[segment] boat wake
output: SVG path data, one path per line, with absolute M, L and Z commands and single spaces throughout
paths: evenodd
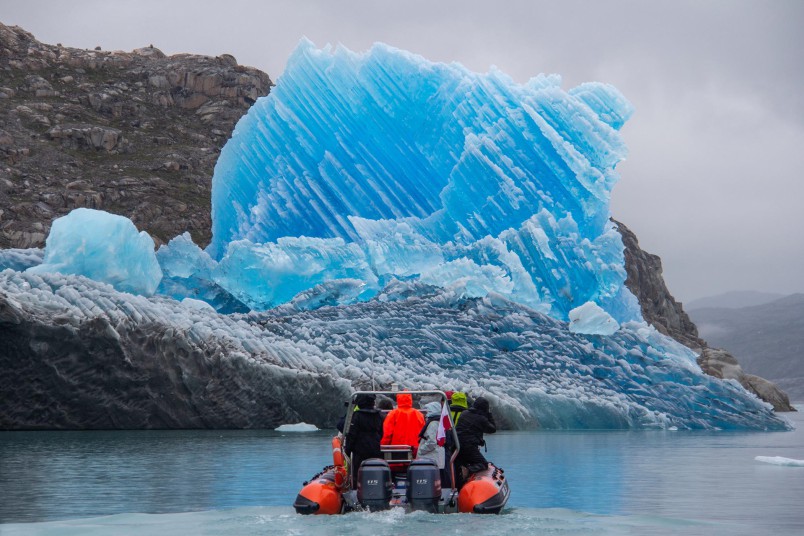
M 419 511 L 407 513 L 401 507 L 374 513 L 358 511 L 341 516 L 297 516 L 291 507 L 244 507 L 234 509 L 164 514 L 131 513 L 100 517 L 38 523 L 0 524 L 0 531 L 4 536 L 81 534 L 87 536 L 112 534 L 127 536 L 161 533 L 175 535 L 222 534 L 233 535 L 269 532 L 278 535 L 303 534 L 313 536 L 334 534 L 373 535 L 394 535 L 431 533 L 520 535 L 525 534 L 598 535 L 645 534 L 658 535 L 682 533 L 686 535 L 734 535 L 749 534 L 749 528 L 727 523 L 649 516 L 610 516 L 563 509 L 506 508 L 500 516 L 478 516 L 469 514 L 439 515 Z

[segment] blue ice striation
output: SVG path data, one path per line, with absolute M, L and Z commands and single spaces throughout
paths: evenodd
M 609 195 L 618 178 L 614 168 L 627 152 L 618 130 L 632 113 L 632 106 L 611 86 L 592 82 L 564 92 L 557 76 L 538 76 L 520 85 L 498 70 L 477 74 L 457 64 L 435 63 L 379 43 L 362 55 L 343 48 L 320 50 L 304 40 L 292 55 L 276 87 L 242 118 L 216 164 L 212 197 L 213 238 L 207 253 L 227 266 L 215 281 L 253 309 L 266 309 L 291 300 L 294 294 L 331 279 L 361 279 L 366 285 L 358 300 L 372 297 L 390 278 L 411 277 L 445 288 L 457 286 L 474 298 L 493 292 L 565 321 L 569 310 L 593 300 L 621 322 L 641 319 L 637 302 L 624 287 L 625 276 L 622 240 L 609 218 Z
M 520 85 L 498 70 L 476 74 L 457 64 L 438 64 L 379 43 L 362 55 L 341 48 L 320 50 L 304 40 L 293 54 L 277 86 L 241 119 L 216 165 L 212 194 L 213 240 L 204 251 L 185 232 L 153 252 L 153 240 L 122 217 L 82 208 L 54 222 L 44 252 L 17 250 L 0 254 L 0 313 L 15 326 L 36 331 L 56 316 L 77 333 L 109 325 L 99 332 L 116 348 L 162 348 L 182 371 L 166 371 L 166 382 L 178 381 L 194 400 L 207 400 L 224 381 L 237 393 L 247 386 L 260 393 L 282 384 L 289 391 L 275 394 L 285 413 L 325 427 L 327 416 L 309 414 L 312 407 L 337 408 L 351 388 L 397 383 L 408 388 L 454 388 L 488 396 L 508 426 L 519 428 L 723 428 L 784 429 L 787 425 L 737 383 L 703 374 L 693 352 L 644 323 L 637 300 L 627 288 L 622 238 L 610 220 L 609 201 L 626 148 L 618 130 L 632 113 L 632 106 L 611 86 L 591 82 L 565 92 L 559 77 L 540 75 Z M 205 376 L 213 362 L 241 372 L 222 378 Z M 310 394 L 310 384 L 334 386 Z

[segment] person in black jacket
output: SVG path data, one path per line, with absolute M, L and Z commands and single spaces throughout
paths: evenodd
M 351 455 L 352 459 L 350 468 L 353 490 L 357 485 L 358 469 L 363 461 L 370 458 L 381 458 L 380 442 L 383 434 L 383 424 L 384 418 L 380 411 L 374 408 L 375 402 L 375 394 L 362 394 L 357 396 L 355 402 L 356 408 L 353 414 L 345 442 L 344 449 L 347 456 Z
M 489 409 L 489 403 L 484 397 L 478 397 L 470 408 L 462 413 L 457 425 L 456 430 L 460 446 L 460 451 L 456 460 L 456 466 L 465 468 L 468 474 L 474 473 L 484 470 L 488 467 L 488 463 L 480 451 L 480 447 L 485 445 L 483 433 L 496 433 L 496 425 Z

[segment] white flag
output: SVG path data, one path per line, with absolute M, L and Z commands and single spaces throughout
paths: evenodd
M 451 423 L 449 417 L 449 408 L 447 403 L 442 406 L 442 412 L 436 436 L 438 446 L 444 446 L 446 439 L 446 432 L 452 429 Z

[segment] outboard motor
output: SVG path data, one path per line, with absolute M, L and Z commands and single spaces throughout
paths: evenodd
M 408 503 L 413 510 L 424 510 L 433 513 L 438 513 L 438 506 L 441 496 L 441 486 L 440 471 L 434 460 L 429 459 L 421 459 L 412 461 L 408 470 L 406 495 Z
M 358 476 L 357 499 L 361 506 L 369 508 L 371 510 L 384 510 L 389 508 L 394 486 L 389 465 L 384 460 L 377 458 L 372 458 L 363 461 L 358 471 Z

